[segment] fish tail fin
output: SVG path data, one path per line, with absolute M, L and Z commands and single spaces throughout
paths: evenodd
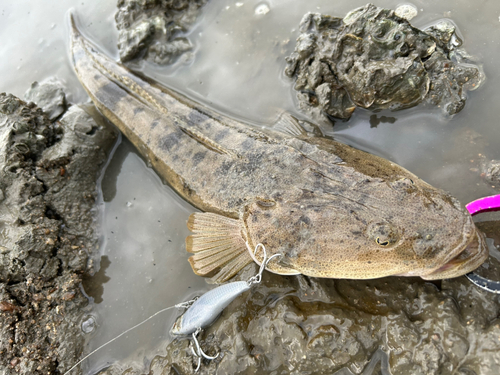
M 240 221 L 216 214 L 212 213 L 194 213 L 189 218 L 187 226 L 194 233 L 186 238 L 186 251 L 195 254 L 188 259 L 195 274 L 202 276 L 212 276 L 211 281 L 215 283 L 221 283 L 231 278 L 235 275 L 244 267 L 253 261 L 249 253 L 242 235 L 242 226 Z

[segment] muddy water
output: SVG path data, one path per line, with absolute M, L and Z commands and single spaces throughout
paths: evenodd
M 85 285 L 95 302 L 93 313 L 97 326 L 89 336 L 89 351 L 163 307 L 169 306 L 209 288 L 203 280 L 193 275 L 184 252 L 185 222 L 193 209 L 165 187 L 125 141 L 117 149 L 103 181 L 101 271 Z M 500 56 L 500 5 L 491 1 L 446 0 L 438 1 L 412 1 L 419 13 L 411 23 L 420 28 L 442 17 L 453 18 L 465 40 L 465 48 L 482 62 L 487 79 L 479 90 L 471 93 L 465 109 L 451 119 L 443 117 L 438 110 L 431 112 L 416 108 L 402 112 L 383 112 L 375 114 L 358 110 L 349 122 L 338 122 L 333 129 L 325 123 L 323 128 L 338 139 L 398 162 L 433 185 L 448 190 L 465 202 L 497 191 L 480 179 L 477 171 L 481 155 L 493 160 L 500 158 L 497 105 L 500 101 L 500 73 L 497 67 Z M 306 2 L 290 1 L 219 1 L 208 2 L 200 19 L 188 36 L 196 47 L 193 60 L 160 68 L 147 64 L 138 67 L 151 76 L 196 99 L 220 110 L 256 124 L 271 125 L 282 109 L 297 113 L 291 83 L 283 76 L 284 58 L 293 50 L 299 21 L 306 11 L 316 11 L 341 16 L 353 8 L 364 5 L 366 1 L 341 1 L 313 0 Z M 109 55 L 117 56 L 113 16 L 116 1 L 79 0 L 33 2 L 0 0 L 0 54 L 1 90 L 21 95 L 31 82 L 56 74 L 66 81 L 70 101 L 84 101 L 85 95 L 71 70 L 67 57 L 67 29 L 64 14 L 72 6 L 82 28 Z M 154 355 L 162 352 L 169 337 L 167 332 L 175 314 L 168 312 L 101 351 L 84 364 L 85 373 L 92 373 L 112 362 L 120 360 L 135 361 L 135 368 L 144 368 Z M 395 9 L 400 1 L 379 1 L 376 5 Z

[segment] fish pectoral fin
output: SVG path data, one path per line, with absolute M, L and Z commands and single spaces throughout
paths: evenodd
M 279 117 L 272 129 L 279 132 L 296 137 L 303 136 L 322 136 L 322 132 L 317 126 L 305 121 L 300 121 L 296 118 L 287 112 L 283 112 Z
M 212 276 L 211 281 L 217 283 L 221 283 L 233 277 L 244 267 L 253 261 L 248 251 L 242 235 L 242 223 L 238 220 L 233 219 L 220 215 L 212 213 L 194 213 L 189 217 L 187 225 L 189 229 L 194 233 L 186 238 L 186 251 L 195 254 L 188 259 L 195 274 L 202 276 Z

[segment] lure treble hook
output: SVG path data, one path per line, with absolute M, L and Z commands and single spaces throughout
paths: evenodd
M 218 353 L 214 356 L 209 356 L 204 352 L 199 344 L 197 337 L 198 335 L 202 330 L 203 329 L 199 328 L 194 332 L 192 334 L 192 339 L 196 347 L 196 351 L 191 345 L 191 350 L 193 354 L 193 356 L 197 358 L 198 360 L 197 366 L 195 370 L 197 373 L 201 365 L 201 361 L 202 357 L 208 360 L 212 360 L 216 359 L 219 355 L 221 353 Z

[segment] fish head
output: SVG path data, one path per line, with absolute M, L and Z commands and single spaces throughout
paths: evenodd
M 419 276 L 425 279 L 437 279 L 457 277 L 471 271 L 484 262 L 488 254 L 483 235 L 479 232 L 466 209 L 451 195 L 426 183 L 404 169 L 405 174 L 390 179 L 368 178 L 346 190 L 297 191 L 293 199 L 277 199 L 255 202 L 247 207 L 244 219 L 250 246 L 262 242 L 270 254 L 281 253 L 282 257 L 268 266 L 271 271 L 284 274 L 299 273 L 314 277 L 366 279 L 395 275 L 404 276 Z

